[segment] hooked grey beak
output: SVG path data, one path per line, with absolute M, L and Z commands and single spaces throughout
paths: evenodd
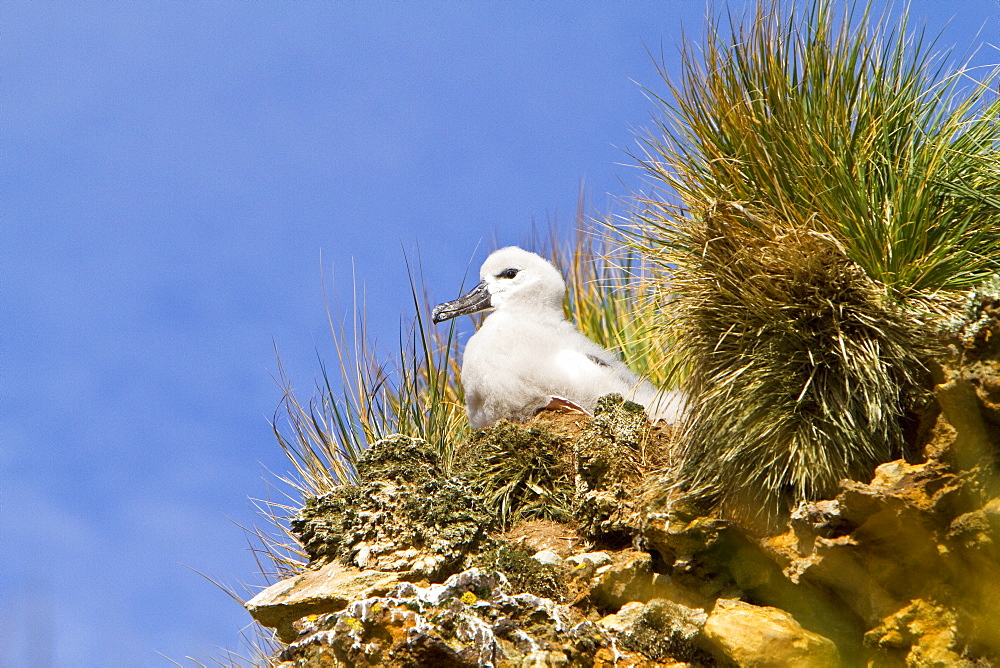
M 462 315 L 471 314 L 491 307 L 491 296 L 487 288 L 487 283 L 483 281 L 469 292 L 456 300 L 440 304 L 432 311 L 432 321 L 436 324 Z

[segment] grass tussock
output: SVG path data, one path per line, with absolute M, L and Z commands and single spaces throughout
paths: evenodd
M 684 45 L 679 78 L 660 69 L 671 98 L 655 97 L 661 116 L 636 159 L 650 178 L 652 191 L 639 197 L 635 225 L 629 232 L 633 247 L 674 278 L 661 294 L 663 331 L 678 332 L 671 343 L 690 366 L 687 385 L 694 399 L 677 478 L 698 496 L 743 515 L 772 514 L 789 502 L 829 494 L 841 477 L 864 477 L 879 463 L 902 454 L 907 415 L 923 391 L 931 323 L 953 296 L 995 272 L 1000 262 L 1000 155 L 996 123 L 1000 110 L 985 84 L 964 70 L 948 74 L 926 36 L 863 7 L 837 12 L 830 0 L 816 0 L 806 7 L 762 0 L 749 17 L 710 20 L 703 43 Z
M 705 224 L 699 228 L 705 246 L 698 269 L 675 280 L 673 287 L 687 313 L 683 347 L 697 362 L 687 380 L 689 390 L 698 400 L 683 436 L 678 479 L 705 500 L 722 503 L 733 515 L 775 514 L 783 501 L 824 497 L 835 492 L 840 479 L 869 476 L 876 465 L 904 455 L 909 415 L 916 409 L 928 376 L 923 362 L 930 351 L 911 318 L 885 297 L 885 293 L 852 262 L 832 236 L 809 230 L 773 230 L 748 233 L 740 220 L 747 214 L 737 207 L 720 207 L 704 216 Z
M 816 0 L 805 8 L 761 0 L 754 15 L 726 32 L 721 19 L 709 24 L 702 47 L 684 46 L 681 75 L 677 80 L 661 69 L 673 102 L 656 97 L 662 115 L 654 131 L 644 138 L 645 153 L 638 160 L 654 181 L 679 195 L 680 207 L 653 201 L 647 226 L 665 233 L 688 254 L 699 252 L 686 238 L 664 229 L 719 202 L 737 203 L 782 226 L 829 232 L 841 240 L 847 256 L 899 301 L 924 298 L 927 293 L 976 286 L 1000 267 L 1000 231 L 994 222 L 1000 209 L 1000 166 L 996 123 L 1000 106 L 991 90 L 996 72 L 979 81 L 965 68 L 949 74 L 924 33 L 908 30 L 905 14 L 894 28 L 888 16 L 874 17 L 870 9 L 848 9 L 839 19 L 830 0 Z

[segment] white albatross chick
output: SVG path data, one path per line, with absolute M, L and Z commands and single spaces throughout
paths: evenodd
M 551 403 L 565 400 L 592 413 L 599 398 L 614 392 L 645 407 L 653 420 L 677 421 L 684 414 L 685 396 L 677 391 L 661 392 L 629 370 L 616 354 L 598 345 L 579 332 L 564 316 L 563 303 L 566 287 L 562 276 L 552 264 L 536 254 L 512 246 L 495 251 L 485 261 L 480 271 L 481 283 L 459 299 L 439 305 L 433 311 L 433 322 L 439 323 L 458 316 L 493 309 L 477 332 L 467 342 L 463 357 L 461 376 L 470 424 L 475 429 L 486 428 L 501 419 L 525 421 Z

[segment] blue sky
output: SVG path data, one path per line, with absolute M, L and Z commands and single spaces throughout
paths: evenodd
M 615 201 L 640 184 L 626 152 L 652 111 L 638 84 L 662 91 L 645 48 L 663 49 L 674 71 L 681 26 L 697 36 L 706 6 L 699 0 L 618 3 L 6 2 L 0 4 L 0 652 L 0 666 L 121 666 L 194 665 L 239 648 L 247 613 L 190 568 L 237 587 L 260 582 L 240 525 L 257 523 L 249 499 L 267 496 L 275 474 L 289 470 L 267 424 L 282 395 L 275 381 L 275 344 L 295 385 L 307 394 L 318 372 L 317 355 L 331 360 L 321 273 L 342 303 L 350 303 L 352 272 L 366 288 L 370 325 L 380 341 L 394 343 L 400 323 L 412 317 L 403 253 L 420 254 L 432 300 L 454 298 L 471 259 L 475 272 L 492 240 L 515 244 L 552 219 L 571 221 L 583 180 L 594 211 L 622 212 Z M 962 52 L 982 42 L 977 62 L 997 62 L 1000 9 L 994 0 L 914 1 L 912 14 Z

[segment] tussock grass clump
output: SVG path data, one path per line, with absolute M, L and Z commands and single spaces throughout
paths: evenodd
M 784 501 L 825 497 L 835 492 L 840 479 L 869 476 L 876 465 L 904 454 L 907 423 L 926 387 L 928 376 L 923 361 L 930 352 L 918 328 L 847 255 L 832 236 L 811 230 L 759 229 L 747 232 L 742 208 L 721 206 L 703 215 L 704 224 L 686 230 L 688 235 L 702 234 L 703 250 L 699 267 L 676 279 L 673 286 L 680 295 L 686 317 L 684 348 L 698 361 L 687 381 L 689 389 L 698 399 L 682 440 L 679 476 L 697 496 L 722 505 L 736 516 L 776 513 Z
M 928 292 L 975 287 L 1000 267 L 1000 230 L 995 222 L 1000 208 L 1000 144 L 997 127 L 1000 105 L 991 91 L 997 72 L 979 81 L 965 68 L 950 74 L 923 33 L 908 30 L 905 14 L 896 28 L 888 25 L 889 17 L 874 18 L 869 10 L 848 9 L 838 20 L 831 0 L 815 0 L 803 10 L 777 1 L 760 0 L 755 15 L 726 31 L 720 19 L 708 25 L 703 47 L 684 46 L 680 80 L 661 70 L 674 101 L 656 98 L 664 115 L 644 142 L 646 152 L 638 160 L 654 181 L 681 196 L 679 208 L 656 199 L 643 222 L 657 231 L 718 202 L 738 203 L 786 228 L 802 227 L 833 233 L 842 243 L 847 256 L 898 300 L 921 300 Z M 671 240 L 689 252 L 698 251 L 685 237 L 682 224 Z
M 702 46 L 684 45 L 681 76 L 673 79 L 661 68 L 672 99 L 655 98 L 663 114 L 637 157 L 654 190 L 639 197 L 631 243 L 673 278 L 663 289 L 664 330 L 676 333 L 676 348 L 692 369 L 687 382 L 693 407 L 683 439 L 678 478 L 697 496 L 743 515 L 772 514 L 788 502 L 828 494 L 840 477 L 865 477 L 876 464 L 903 453 L 907 412 L 922 396 L 932 325 L 957 294 L 996 271 L 1000 258 L 1000 143 L 996 129 L 1000 106 L 967 70 L 948 74 L 923 35 L 865 9 L 848 8 L 839 17 L 831 0 L 816 0 L 806 7 L 762 0 L 748 19 L 710 20 Z

